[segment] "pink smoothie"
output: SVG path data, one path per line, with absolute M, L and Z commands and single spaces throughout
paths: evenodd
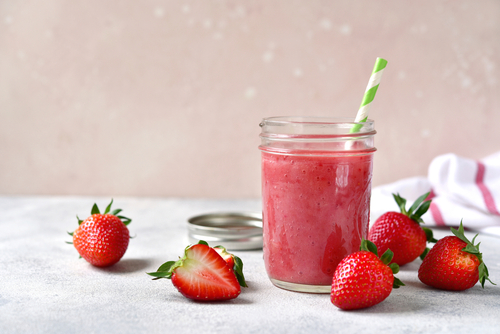
M 333 274 L 337 265 L 343 257 L 359 249 L 361 238 L 367 236 L 369 219 L 369 205 L 371 189 L 372 166 L 373 152 L 355 152 L 361 155 L 315 156 L 302 155 L 298 156 L 274 154 L 262 151 L 262 172 L 264 239 L 264 258 L 269 278 L 292 283 L 311 285 L 331 285 Z

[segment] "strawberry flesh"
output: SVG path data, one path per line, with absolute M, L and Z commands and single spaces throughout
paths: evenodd
M 225 248 L 220 246 L 215 246 L 217 247 L 213 247 L 216 252 L 224 259 L 230 268 L 233 268 L 235 263 L 233 254 L 228 253 Z
M 243 287 L 247 287 L 247 286 L 243 272 L 243 264 L 242 260 L 238 257 L 231 253 L 227 252 L 226 248 L 220 245 L 213 247 L 213 248 L 226 262 L 229 267 L 233 270 L 239 283 Z

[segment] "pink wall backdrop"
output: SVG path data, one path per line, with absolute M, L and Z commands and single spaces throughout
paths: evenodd
M 260 196 L 259 122 L 263 117 L 282 115 L 355 116 L 376 57 L 383 57 L 389 61 L 369 116 L 377 122 L 376 153 L 373 182 L 375 186 L 412 176 L 426 175 L 429 163 L 437 155 L 452 152 L 476 160 L 500 150 L 500 2 L 496 0 L 424 0 L 418 1 L 384 0 L 335 1 L 261 0 L 75 1 L 52 0 L 34 1 L 0 1 L 0 194 L 211 197 L 216 198 L 247 198 Z

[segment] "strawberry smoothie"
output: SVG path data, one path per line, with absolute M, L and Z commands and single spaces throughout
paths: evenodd
M 339 262 L 346 256 L 358 250 L 362 237 L 366 238 L 368 234 L 373 155 L 376 148 L 356 143 L 356 148 L 342 145 L 342 149 L 335 151 L 328 150 L 312 151 L 289 148 L 276 150 L 269 143 L 261 145 L 262 165 L 263 226 L 264 240 L 264 260 L 268 276 L 276 286 L 291 290 L 309 292 L 330 292 L 333 274 Z

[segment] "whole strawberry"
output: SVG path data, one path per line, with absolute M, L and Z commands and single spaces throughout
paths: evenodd
M 393 254 L 389 249 L 379 259 L 376 246 L 371 242 L 367 240 L 362 240 L 360 251 L 350 254 L 341 261 L 335 270 L 332 283 L 331 298 L 331 302 L 336 306 L 342 309 L 347 310 L 358 309 L 370 307 L 379 303 L 386 299 L 390 294 L 393 288 L 398 288 L 404 284 L 393 275 L 399 271 L 399 266 L 394 263 L 390 264 Z
M 205 301 L 226 300 L 236 298 L 241 292 L 240 286 L 247 286 L 242 271 L 243 265 L 241 259 L 225 251 L 224 247 L 211 248 L 205 241 L 199 241 L 199 243 L 194 245 L 188 246 L 185 250 L 184 256 L 177 261 L 169 261 L 160 266 L 156 272 L 147 273 L 156 279 L 163 278 L 171 279 L 173 284 L 181 294 L 190 299 L 201 301 Z M 224 253 L 225 259 L 219 253 L 219 252 Z
M 401 266 L 413 261 L 424 253 L 426 249 L 427 242 L 435 242 L 431 230 L 420 226 L 423 221 L 421 217 L 429 208 L 431 201 L 424 201 L 429 194 L 427 193 L 418 198 L 410 208 L 406 211 L 406 200 L 397 194 L 392 195 L 400 208 L 401 212 L 387 212 L 378 218 L 369 230 L 368 239 L 372 241 L 377 247 L 380 252 L 384 252 L 390 248 L 394 253 L 393 262 Z
M 490 281 L 488 277 L 488 271 L 486 266 L 482 260 L 482 255 L 479 251 L 479 244 L 473 245 L 477 234 L 471 242 L 465 236 L 462 221 L 458 230 L 451 228 L 454 236 L 448 236 L 440 239 L 428 253 L 423 260 L 418 272 L 418 276 L 421 282 L 425 284 L 439 289 L 459 291 L 468 289 L 472 287 L 479 281 L 484 289 L 485 280 Z
M 77 217 L 79 225 L 77 229 L 73 232 L 67 232 L 74 238 L 72 243 L 82 258 L 83 258 L 91 264 L 98 267 L 105 267 L 110 266 L 118 262 L 127 250 L 130 237 L 127 225 L 132 221 L 129 218 L 118 215 L 122 210 L 117 209 L 110 213 L 111 207 L 113 199 L 102 215 L 95 203 L 91 211 L 91 216 L 82 221 Z

